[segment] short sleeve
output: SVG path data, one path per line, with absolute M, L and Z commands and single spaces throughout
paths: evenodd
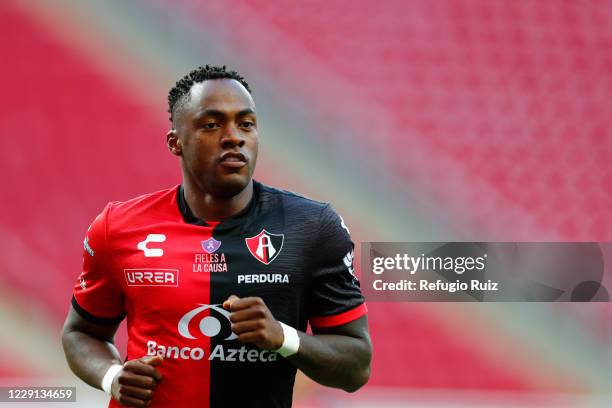
M 328 204 L 322 211 L 319 223 L 319 229 L 314 250 L 313 267 L 308 299 L 309 303 L 309 320 L 312 327 L 331 327 L 348 323 L 366 314 L 367 310 L 353 266 L 353 255 L 354 245 L 350 236 L 349 231 L 341 217 Z
M 98 215 L 89 228 L 83 243 L 83 263 L 82 272 L 76 282 L 73 291 L 72 304 L 75 310 L 85 319 L 98 324 L 117 324 L 125 317 L 123 293 L 113 277 L 112 270 L 109 266 L 108 229 L 108 220 L 111 204 L 108 204 L 102 212 Z

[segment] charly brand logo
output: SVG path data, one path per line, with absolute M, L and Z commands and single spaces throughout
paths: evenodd
M 348 254 L 344 256 L 343 261 L 349 272 L 353 277 L 354 279 L 358 279 L 357 278 L 354 272 L 353 262 L 354 258 L 354 253 L 352 249 Z
M 84 248 L 89 254 L 89 255 L 93 257 L 94 256 L 94 252 L 90 245 L 87 237 L 85 237 L 84 242 Z
M 342 217 L 339 214 L 339 216 L 341 223 L 341 227 L 346 230 L 346 232 L 350 234 L 350 230 L 349 229 L 345 223 Z
M 178 287 L 178 281 L 179 273 L 178 269 L 170 269 L 150 268 L 146 269 L 124 269 L 127 286 L 157 286 Z
M 266 265 L 270 264 L 275 259 L 276 259 L 281 252 L 284 240 L 284 234 L 273 234 L 263 229 L 260 233 L 255 236 L 245 239 L 247 247 L 251 254 L 258 260 Z
M 153 340 L 147 340 L 147 356 L 159 355 L 169 358 L 183 360 L 201 360 L 205 358 L 209 361 L 264 363 L 276 361 L 278 355 L 275 351 L 257 349 L 243 345 L 239 348 L 229 347 L 223 344 L 216 344 L 207 357 L 205 348 L 180 345 L 162 345 Z M 204 316 L 199 322 L 198 327 L 201 334 L 209 338 L 220 337 L 225 341 L 238 339 L 237 335 L 231 331 L 231 323 L 229 319 L 230 312 L 217 305 L 200 304 L 200 305 L 184 314 L 178 322 L 178 331 L 181 336 L 190 340 L 198 340 L 198 337 L 194 336 L 189 328 L 190 324 L 197 322 L 196 317 L 208 310 L 211 315 Z M 219 315 L 220 319 L 214 316 L 213 313 Z
M 161 257 L 164 253 L 163 249 L 159 248 L 149 248 L 148 245 L 150 243 L 162 243 L 166 241 L 166 235 L 162 234 L 148 234 L 145 240 L 142 241 L 137 244 L 137 249 L 142 250 L 145 257 Z
M 211 237 L 207 240 L 203 241 L 201 241 L 201 246 L 204 251 L 209 254 L 215 253 L 220 247 L 221 245 L 221 241 L 219 241 Z

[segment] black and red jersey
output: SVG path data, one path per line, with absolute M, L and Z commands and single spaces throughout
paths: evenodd
M 97 323 L 117 323 L 127 316 L 128 336 L 127 360 L 161 353 L 165 358 L 159 368 L 164 378 L 156 389 L 151 407 L 287 407 L 291 405 L 296 368 L 277 353 L 238 343 L 230 329 L 229 314 L 220 304 L 232 294 L 242 297 L 257 296 L 262 298 L 276 319 L 305 332 L 308 322 L 315 327 L 342 325 L 360 317 L 367 312 L 352 265 L 353 245 L 344 222 L 329 205 L 308 199 L 293 193 L 272 188 L 254 181 L 254 195 L 247 208 L 237 215 L 218 223 L 199 221 L 189 209 L 180 186 L 146 195 L 124 202 L 109 203 L 89 228 L 85 242 L 83 271 L 74 287 L 73 306 L 85 318 Z M 120 406 L 111 400 L 110 407 Z

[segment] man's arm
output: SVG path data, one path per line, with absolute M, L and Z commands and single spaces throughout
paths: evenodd
M 300 339 L 299 352 L 287 358 L 291 362 L 313 380 L 327 386 L 344 389 L 349 392 L 354 392 L 367 383 L 370 375 L 370 366 L 372 351 L 366 315 L 344 325 L 326 328 L 313 328 L 314 335 L 298 332 Z
M 139 407 L 148 405 L 157 384 L 161 379 L 161 375 L 155 367 L 161 362 L 162 357 L 148 357 L 129 361 L 124 364 L 121 363 L 120 355 L 114 344 L 114 336 L 119 326 L 118 324 L 95 324 L 83 318 L 75 309 L 71 306 L 62 333 L 62 342 L 67 361 L 72 371 L 85 382 L 93 387 L 100 389 L 103 378 L 108 369 L 115 364 L 123 366 L 112 382 L 111 391 L 112 397 L 124 405 Z
M 351 392 L 356 391 L 369 380 L 372 349 L 367 324 L 367 317 L 364 316 L 349 323 L 334 327 L 314 329 L 314 335 L 309 335 L 303 332 L 298 332 L 300 343 L 298 352 L 287 359 L 312 379 L 320 384 L 345 390 Z M 239 341 L 246 343 L 251 343 L 261 349 L 276 350 L 282 346 L 284 341 L 284 333 L 280 323 L 276 321 L 262 299 L 257 297 L 241 298 L 231 296 L 223 303 L 224 308 L 231 311 L 230 318 L 232 325 L 232 331 L 239 335 Z
M 62 334 L 62 343 L 68 364 L 73 372 L 87 384 L 100 389 L 102 378 L 110 366 L 114 364 L 121 364 L 120 354 L 114 344 L 114 336 L 120 324 L 113 324 L 105 325 L 92 323 L 80 316 L 73 307 L 71 307 L 65 322 Z

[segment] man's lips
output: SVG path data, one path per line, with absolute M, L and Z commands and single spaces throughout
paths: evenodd
M 220 159 L 220 165 L 224 167 L 235 169 L 236 168 L 240 168 L 246 165 L 247 160 L 245 156 L 241 153 L 233 152 L 227 152 L 222 155 Z

